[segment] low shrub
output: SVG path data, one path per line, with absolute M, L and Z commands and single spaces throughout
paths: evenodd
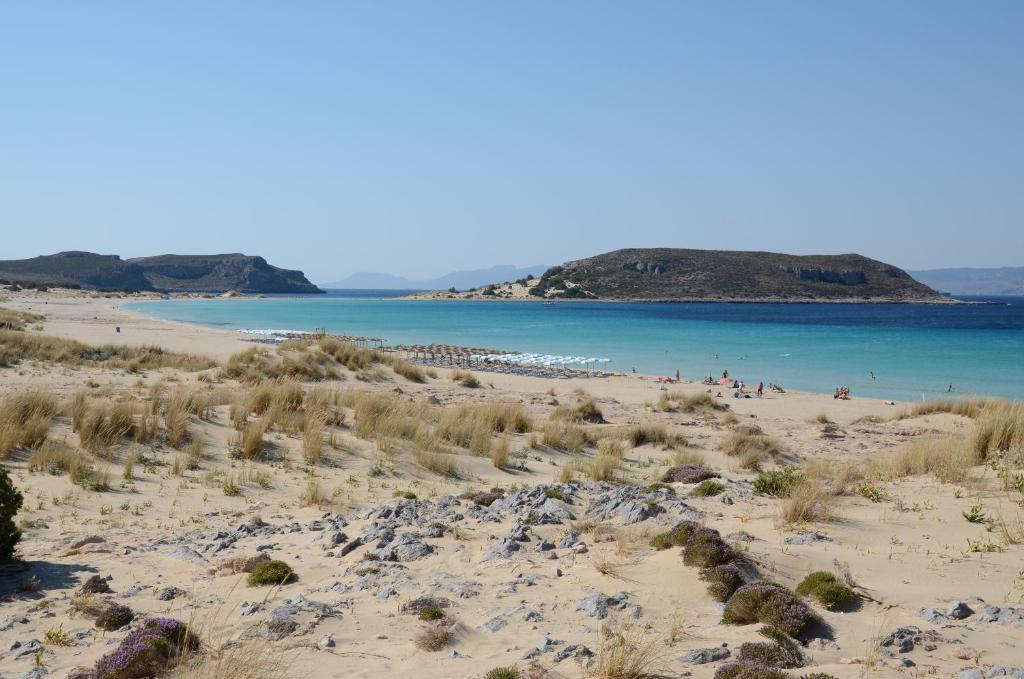
M 519 679 L 523 676 L 517 668 L 513 666 L 508 666 L 504 667 L 496 667 L 486 673 L 483 679 Z
M 810 574 L 801 581 L 796 589 L 796 593 L 803 596 L 810 596 L 817 600 L 821 605 L 830 610 L 841 608 L 854 602 L 857 597 L 856 593 L 848 586 L 837 578 L 833 573 L 826 571 L 818 571 Z
M 742 572 L 734 564 L 722 564 L 701 570 L 701 577 L 707 584 L 708 593 L 717 601 L 726 602 L 745 582 Z
M 95 621 L 95 626 L 100 629 L 107 631 L 111 631 L 119 629 L 130 623 L 134 618 L 134 613 L 129 607 L 115 603 L 109 603 L 100 611 Z
M 723 539 L 717 530 L 702 527 L 691 531 L 683 549 L 683 559 L 685 564 L 689 566 L 708 567 L 729 563 L 735 560 L 737 556 L 733 549 Z
M 714 679 L 790 679 L 789 675 L 779 670 L 775 670 L 748 663 L 740 662 L 730 662 L 720 667 L 714 674 Z
M 190 653 L 198 650 L 201 645 L 199 640 L 184 623 L 172 618 L 152 616 L 125 636 L 116 649 L 101 657 L 96 663 L 93 670 L 95 679 L 139 679 L 163 675 Z
M 803 653 L 798 644 L 780 630 L 771 626 L 766 626 L 759 630 L 760 634 L 770 640 L 766 642 L 748 642 L 741 644 L 737 657 L 738 662 L 747 663 L 770 669 L 789 669 L 802 667 L 806 664 Z
M 759 623 L 773 625 L 789 636 L 797 637 L 820 620 L 792 591 L 778 585 L 761 583 L 752 583 L 740 587 L 727 601 L 722 619 L 724 623 L 741 625 Z
M 685 464 L 670 467 L 662 476 L 661 481 L 665 483 L 687 483 L 685 484 L 699 483 L 706 480 L 721 477 L 718 473 L 709 470 L 701 465 Z
M 686 520 L 677 524 L 670 530 L 656 535 L 651 538 L 650 546 L 659 550 L 667 549 L 674 546 L 684 546 L 692 532 L 700 528 L 700 524 L 693 521 Z
M 294 572 L 290 566 L 281 560 L 271 560 L 257 565 L 250 573 L 247 581 L 249 586 L 274 585 L 284 584 L 290 581 L 294 578 Z

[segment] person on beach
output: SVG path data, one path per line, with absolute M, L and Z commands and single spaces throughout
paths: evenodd
M 728 371 L 729 370 L 724 370 L 722 374 L 722 378 L 723 380 L 727 380 L 729 376 Z
M 763 381 L 758 382 L 757 391 L 757 397 L 762 399 L 764 391 L 764 386 Z
M 951 382 L 948 386 L 947 391 L 947 393 L 952 393 L 954 390 L 954 386 Z

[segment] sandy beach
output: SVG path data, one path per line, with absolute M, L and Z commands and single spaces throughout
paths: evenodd
M 663 385 L 649 375 L 560 380 L 479 372 L 475 389 L 453 380 L 449 371 L 416 369 L 323 346 L 260 348 L 232 332 L 146 318 L 120 308 L 125 300 L 73 292 L 6 292 L 0 306 L 45 316 L 24 330 L 3 333 L 162 349 L 207 357 L 218 364 L 198 371 L 171 367 L 112 367 L 99 360 L 18 359 L 0 370 L 0 400 L 45 391 L 60 405 L 46 420 L 45 442 L 13 446 L 0 460 L 22 495 L 20 561 L 0 568 L 0 676 L 81 676 L 127 635 L 132 622 L 102 630 L 82 599 L 130 608 L 136 625 L 147 615 L 169 616 L 190 624 L 203 637 L 204 651 L 169 671 L 171 676 L 483 677 L 496 668 L 514 666 L 529 677 L 609 677 L 616 647 L 645 665 L 633 676 L 712 677 L 724 664 L 748 657 L 768 616 L 742 624 L 722 622 L 736 604 L 708 593 L 709 567 L 687 542 L 657 541 L 686 520 L 714 530 L 747 583 L 770 581 L 787 593 L 814 571 L 829 571 L 852 593 L 852 599 L 830 609 L 812 594 L 797 600 L 810 621 L 797 634 L 800 666 L 781 669 L 788 675 L 981 677 L 995 668 L 1021 665 L 1024 615 L 1022 495 L 999 472 L 1013 451 L 993 452 L 985 464 L 965 463 L 922 471 L 899 463 L 901 452 L 970 435 L 980 418 L 943 410 L 900 418 L 909 405 L 797 392 L 747 399 L 718 398 L 702 384 Z M 74 415 L 76 397 L 82 409 L 130 405 L 134 431 L 93 446 Z M 249 584 L 241 561 L 285 561 L 295 574 L 282 584 Z M 519 423 L 452 434 L 493 406 L 518 413 Z M 789 498 L 765 493 L 766 472 L 796 469 L 803 479 Z M 172 401 L 186 393 L 203 405 L 185 408 L 184 434 L 176 437 Z M 685 465 L 702 469 L 713 485 L 672 480 L 664 474 Z M 261 444 L 254 455 L 244 436 L 258 425 Z M 58 448 L 78 464 L 71 473 L 58 464 Z M 283 396 L 282 385 L 299 388 L 298 406 Z M 260 388 L 281 407 L 255 405 Z M 807 492 L 806 509 L 794 510 L 795 496 Z M 154 429 L 139 435 L 140 418 Z

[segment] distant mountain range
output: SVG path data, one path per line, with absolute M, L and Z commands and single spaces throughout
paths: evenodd
M 21 260 L 0 260 L 0 281 L 26 286 L 70 287 L 97 290 L 220 293 L 231 291 L 247 293 L 323 293 L 320 289 L 309 282 L 301 271 L 283 269 L 269 265 L 264 258 L 236 253 L 208 255 L 163 255 L 123 260 L 119 255 L 107 255 L 78 251 L 68 251 Z
M 322 288 L 337 289 L 415 290 L 445 290 L 453 287 L 459 290 L 465 290 L 494 283 L 511 282 L 529 275 L 538 276 L 549 268 L 543 265 L 524 267 L 517 267 L 510 265 L 498 265 L 490 268 L 452 272 L 434 279 L 411 279 L 386 273 L 368 272 L 356 273 L 342 280 L 321 284 Z
M 1000 296 L 1024 296 L 1024 267 L 1002 267 L 998 268 L 950 268 L 914 271 L 907 271 L 915 279 L 941 292 L 957 295 Z
M 764 252 L 652 248 L 648 249 L 622 249 L 550 268 L 529 291 L 530 295 L 548 298 L 654 301 L 765 301 L 936 302 L 945 300 L 941 294 L 914 279 L 896 266 L 855 254 L 829 255 L 794 255 Z

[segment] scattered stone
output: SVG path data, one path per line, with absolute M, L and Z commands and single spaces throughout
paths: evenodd
M 896 628 L 881 640 L 881 646 L 886 647 L 894 647 L 899 653 L 906 653 L 912 651 L 915 645 L 914 642 L 915 635 L 919 635 L 921 631 L 918 627 L 912 626 Z
M 805 545 L 814 544 L 820 542 L 834 542 L 834 540 L 826 535 L 816 531 L 806 532 L 785 538 L 784 543 L 792 545 Z
M 946 616 L 953 619 L 963 619 L 974 614 L 974 612 L 964 601 L 955 600 L 950 603 L 945 613 Z
M 678 659 L 685 664 L 700 665 L 723 660 L 731 656 L 731 652 L 728 648 L 719 646 L 710 648 L 694 649 L 687 652 Z
M 986 674 L 986 679 L 991 679 L 995 677 L 1003 677 L 1001 676 L 1011 677 L 1014 679 L 1024 679 L 1024 666 L 997 666 L 990 669 Z
M 98 575 L 93 575 L 81 585 L 77 592 L 78 596 L 94 594 L 111 593 L 112 591 L 109 586 L 107 580 Z
M 321 638 L 318 642 L 318 647 L 322 650 L 324 650 L 335 647 L 335 642 L 333 639 L 332 635 L 328 634 Z
M 554 662 L 557 663 L 571 657 L 578 659 L 585 659 L 593 657 L 594 653 L 588 648 L 581 644 L 572 644 L 559 651 L 554 657 Z
M 106 542 L 105 538 L 98 535 L 89 535 L 71 543 L 70 549 L 80 549 L 86 545 L 104 543 Z
M 640 607 L 628 603 L 628 593 L 622 592 L 609 596 L 597 591 L 593 592 L 577 603 L 576 610 L 588 616 L 602 620 L 608 616 L 609 609 L 616 610 L 623 610 L 630 607 L 634 609 L 634 616 L 639 617 L 636 613 Z
M 169 586 L 159 591 L 157 595 L 157 599 L 163 601 L 170 601 L 186 593 L 185 591 L 174 586 Z

